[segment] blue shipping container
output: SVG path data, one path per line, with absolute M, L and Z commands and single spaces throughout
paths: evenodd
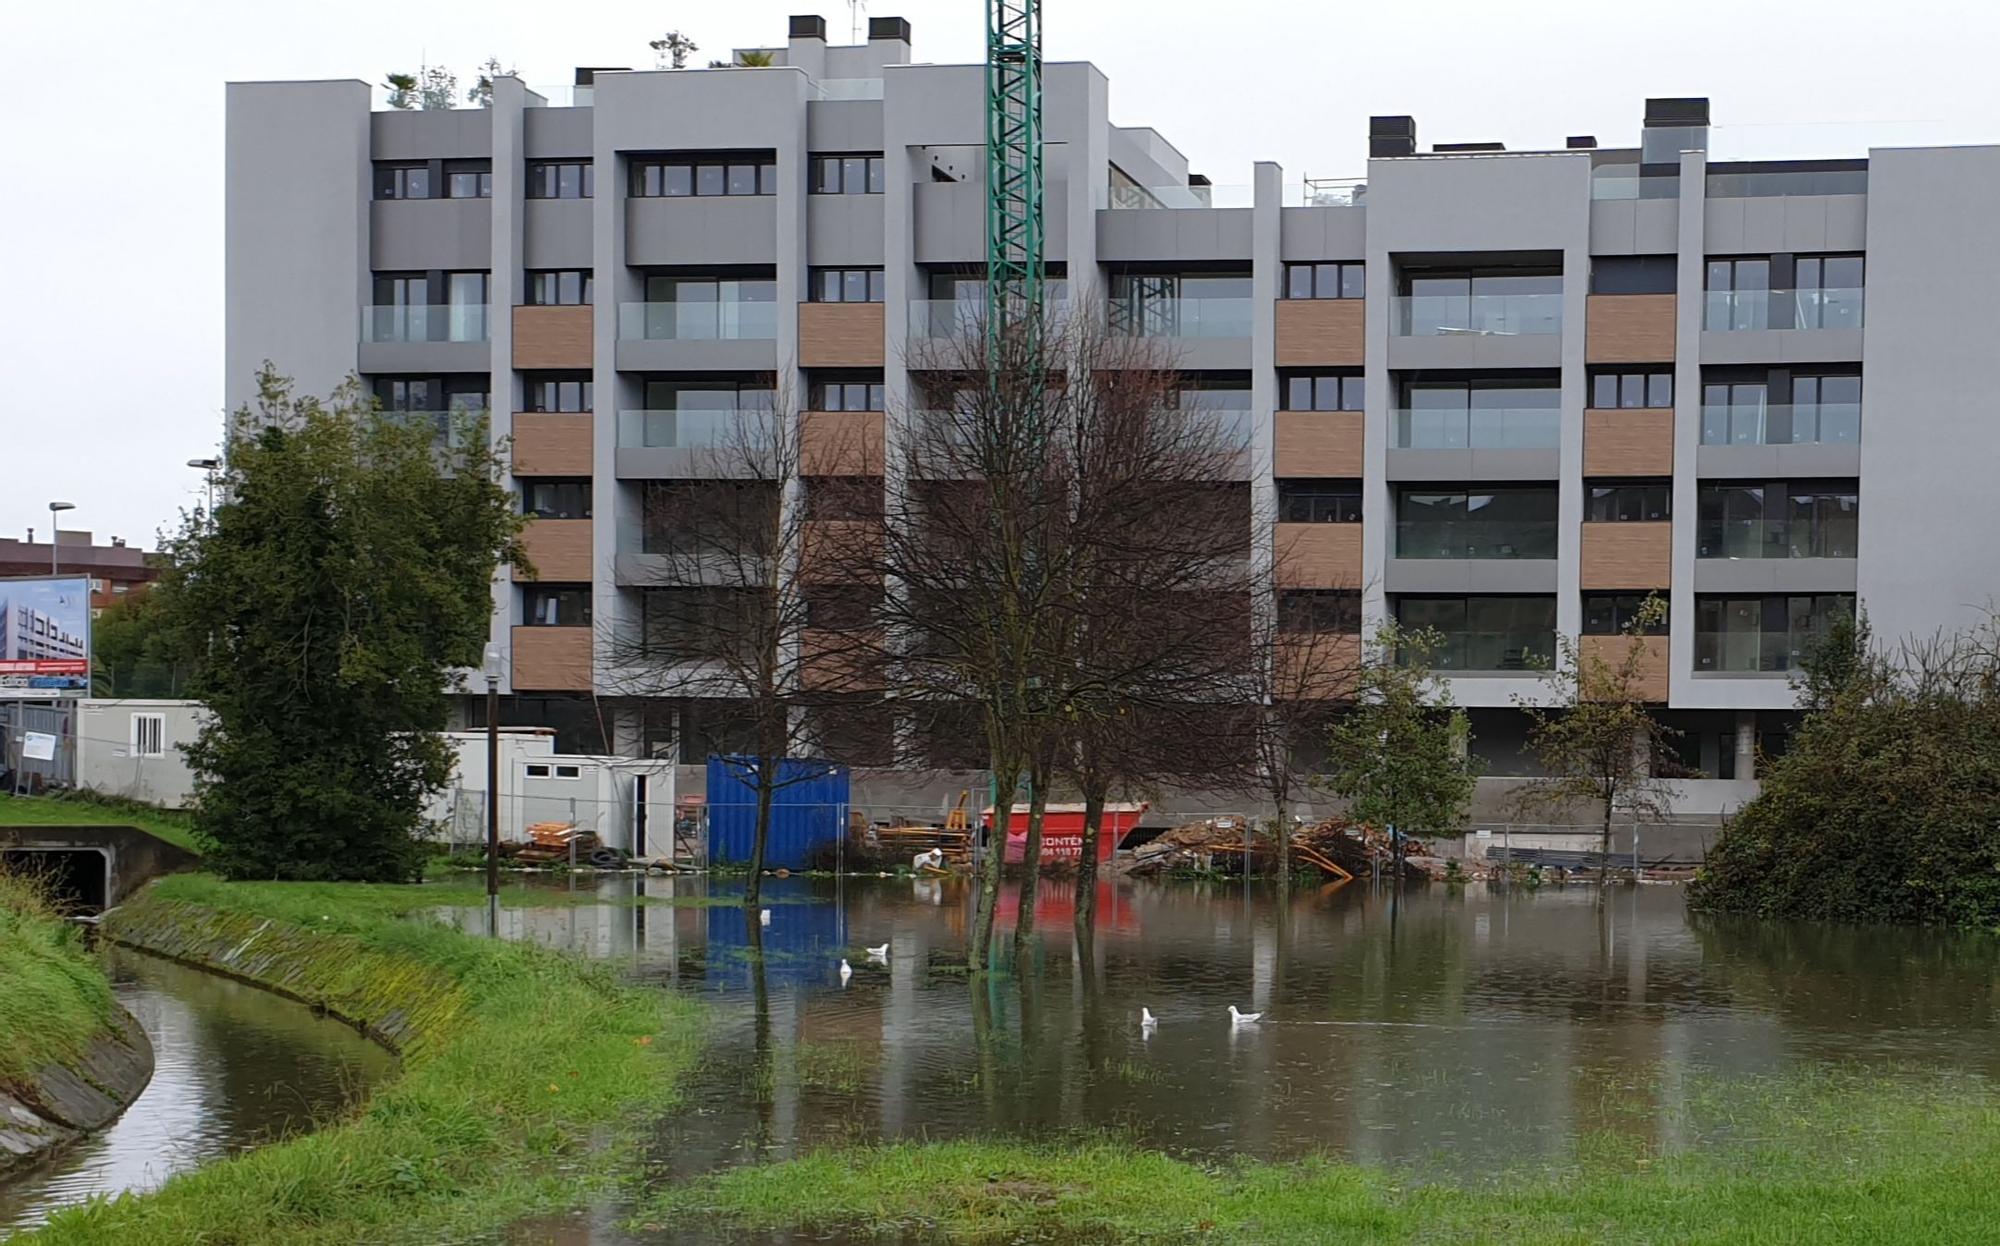
M 820 759 L 788 758 L 780 763 L 780 787 L 774 792 L 771 823 L 766 846 L 765 867 L 798 870 L 832 862 L 843 835 L 850 799 L 849 769 Z M 717 863 L 747 863 L 752 855 L 756 823 L 756 789 L 747 779 L 757 763 L 753 757 L 711 755 L 707 763 L 707 797 L 710 861 Z

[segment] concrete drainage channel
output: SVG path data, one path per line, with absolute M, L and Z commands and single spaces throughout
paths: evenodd
M 0 1176 L 35 1163 L 116 1119 L 148 1086 L 154 1071 L 154 1050 L 142 1028 L 124 1008 L 115 1008 L 110 1029 L 94 1038 L 75 1064 L 47 1064 L 21 1085 L 0 1085 Z

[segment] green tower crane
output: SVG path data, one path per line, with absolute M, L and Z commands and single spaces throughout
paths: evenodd
M 989 368 L 997 368 L 1002 356 L 1002 343 L 1010 332 L 1040 334 L 1043 278 L 1042 70 L 1040 0 L 987 0 L 986 120 L 987 258 L 986 334 Z

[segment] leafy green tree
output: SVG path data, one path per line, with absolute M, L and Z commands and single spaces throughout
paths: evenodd
M 234 877 L 402 881 L 420 875 L 425 801 L 450 777 L 452 758 L 442 735 L 458 671 L 479 666 L 491 613 L 490 582 L 501 560 L 520 561 L 520 520 L 498 475 L 482 417 L 468 417 L 441 440 L 436 425 L 381 411 L 352 380 L 325 401 L 299 395 L 266 364 L 256 406 L 235 416 L 219 481 L 221 502 L 212 524 L 190 515 L 168 543 L 157 599 L 166 651 L 191 667 L 190 694 L 207 705 L 211 717 L 186 754 L 196 774 L 197 825 L 209 866 Z
M 1558 661 L 1548 677 L 1555 694 L 1553 705 L 1518 697 L 1517 704 L 1528 718 L 1527 745 L 1545 774 L 1525 781 L 1516 791 L 1516 805 L 1524 811 L 1563 812 L 1579 802 L 1595 805 L 1600 817 L 1600 883 L 1607 878 L 1612 827 L 1615 817 L 1662 819 L 1670 813 L 1678 767 L 1665 764 L 1678 733 L 1664 725 L 1650 710 L 1658 690 L 1649 687 L 1654 661 L 1646 636 L 1666 620 L 1667 603 L 1657 595 L 1649 596 L 1627 627 L 1607 644 L 1587 646 L 1568 636 L 1558 636 Z
M 393 72 L 386 75 L 384 84 L 389 90 L 387 102 L 391 108 L 399 110 L 413 110 L 419 102 L 418 83 L 416 75 L 405 72 Z
M 2000 715 L 2000 629 L 1993 620 L 1968 634 L 1903 648 L 1892 656 L 1869 647 L 1866 619 L 1827 628 L 1804 655 L 1800 699 L 1810 707 L 1782 757 L 1767 760 L 1760 794 L 1725 825 L 1689 892 L 1690 905 L 1699 911 L 1838 921 L 2000 927 Z
M 1478 772 L 1478 762 L 1466 753 L 1469 725 L 1464 711 L 1452 704 L 1448 689 L 1428 665 L 1439 642 L 1434 632 L 1406 630 L 1386 622 L 1375 631 L 1357 675 L 1353 703 L 1330 726 L 1327 787 L 1349 803 L 1351 816 L 1362 822 L 1394 828 L 1402 835 L 1452 834 L 1461 831 Z
M 91 625 L 93 693 L 101 697 L 178 697 L 189 671 L 173 661 L 167 651 L 159 598 L 144 590 L 128 594 L 104 609 Z

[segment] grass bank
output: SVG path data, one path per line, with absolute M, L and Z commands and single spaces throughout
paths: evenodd
M 1322 1243 L 1403 1241 L 1723 1243 L 1834 1242 L 1958 1243 L 1990 1240 L 2000 1222 L 2000 1191 L 1989 1178 L 2000 1163 L 2000 1100 L 1985 1083 L 1836 1079 L 1819 1083 L 1739 1086 L 1712 1104 L 1727 1117 L 1718 1136 L 1697 1148 L 1666 1155 L 1629 1140 L 1602 1139 L 1586 1161 L 1471 1187 L 1410 1182 L 1386 1171 L 1327 1159 L 1281 1164 L 1200 1164 L 1114 1141 L 913 1143 L 824 1151 L 790 1162 L 733 1170 L 665 1193 L 648 1206 L 641 1223 L 684 1222 L 692 1214 L 751 1229 L 810 1228 L 959 1241 Z
M 404 916 L 406 887 L 225 882 L 186 874 L 161 880 L 106 919 L 110 935 L 262 983 L 361 1024 L 400 1048 L 404 1067 L 353 1118 L 177 1176 L 155 1193 L 65 1210 L 24 1242 L 95 1244 L 436 1242 L 538 1211 L 571 1205 L 621 1165 L 629 1134 L 617 1127 L 670 1107 L 698 1046 L 697 1006 L 661 992 L 620 985 L 604 968 L 530 946 L 485 940 Z
M 106 974 L 84 945 L 81 930 L 63 921 L 33 880 L 0 871 L 0 1084 L 20 1085 L 45 1064 L 70 1062 L 81 1055 L 91 1039 L 111 1025 L 113 998 Z
M 101 797 L 86 793 L 73 793 L 62 796 L 22 796 L 0 795 L 0 826 L 43 825 L 131 825 L 147 831 L 159 838 L 191 852 L 199 852 L 190 815 L 132 801 Z

